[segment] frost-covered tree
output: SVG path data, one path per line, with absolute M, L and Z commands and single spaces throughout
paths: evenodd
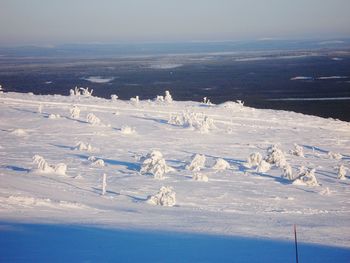
M 107 181 L 107 177 L 106 173 L 103 173 L 102 180 L 102 195 L 105 195 L 106 193 Z
M 101 120 L 96 116 L 92 113 L 89 113 L 87 116 L 87 122 L 91 124 L 92 125 L 99 125 L 101 122 Z
M 267 152 L 268 154 L 266 158 L 265 159 L 268 163 L 276 165 L 278 167 L 284 167 L 286 163 L 286 159 L 284 154 L 282 150 L 280 149 L 275 145 L 269 147 Z
M 218 158 L 216 161 L 216 162 L 212 168 L 216 170 L 223 170 L 230 169 L 230 164 L 228 162 L 221 158 Z
M 134 97 L 130 98 L 130 101 L 134 103 L 136 105 L 138 105 L 140 100 L 139 101 L 139 96 Z
M 261 154 L 258 152 L 254 152 L 256 153 L 251 153 L 248 158 L 247 161 L 246 166 L 249 168 L 255 167 L 259 165 L 263 159 Z
M 175 205 L 176 203 L 176 193 L 174 192 L 172 187 L 166 186 L 162 186 L 164 187 L 161 187 L 158 193 L 152 196 L 149 196 L 147 199 L 147 203 L 154 205 L 168 206 L 171 207 Z
M 121 132 L 123 134 L 127 135 L 134 134 L 136 133 L 135 129 L 127 125 L 126 125 L 122 126 L 120 133 Z
M 187 169 L 191 171 L 200 171 L 200 169 L 205 167 L 205 165 L 206 157 L 204 155 L 196 154 L 192 156 L 192 160 L 190 164 L 186 166 L 186 170 Z
M 342 164 L 337 167 L 338 172 L 338 176 L 337 178 L 341 180 L 346 180 L 346 176 L 347 170 L 346 172 L 347 168 Z
M 303 171 L 305 172 L 301 172 L 299 178 L 295 179 L 293 182 L 293 184 L 298 185 L 315 186 L 319 186 L 319 184 L 316 178 L 315 173 L 316 170 L 314 169 L 307 169 Z
M 261 160 L 257 166 L 256 171 L 260 173 L 265 173 L 271 169 L 271 165 L 267 162 L 265 160 Z
M 93 149 L 90 143 L 85 144 L 85 143 L 80 141 L 75 145 L 76 146 L 72 149 L 82 151 L 86 151 L 91 152 Z
M 41 104 L 39 104 L 38 109 L 38 113 L 40 113 L 41 114 L 43 109 L 43 105 Z
M 111 97 L 111 101 L 117 101 L 118 97 L 116 94 L 112 94 Z
M 293 174 L 292 168 L 287 162 L 283 168 L 283 177 L 291 181 L 294 179 Z
M 174 169 L 168 166 L 165 161 L 161 152 L 157 151 L 152 151 L 152 152 L 148 154 L 143 158 L 142 159 L 143 161 L 140 173 L 144 174 L 148 173 L 153 175 L 155 179 L 164 179 L 164 174 L 174 170 Z
M 172 103 L 173 101 L 173 99 L 169 91 L 167 89 L 165 92 L 164 101 L 167 103 Z
M 67 166 L 63 163 L 60 163 L 56 165 L 49 165 L 45 159 L 42 156 L 38 155 L 34 155 L 32 159 L 33 159 L 33 163 L 36 167 L 35 166 L 34 171 L 42 173 L 54 173 L 60 175 L 66 175 Z
M 211 129 L 215 129 L 215 125 L 213 119 L 205 115 L 187 111 L 188 112 L 184 112 L 180 115 L 176 114 L 175 115 L 171 115 L 168 121 L 169 124 L 180 126 L 183 126 L 184 128 L 188 128 L 200 131 L 202 133 L 208 133 Z
M 70 110 L 70 117 L 73 119 L 78 119 L 80 116 L 80 108 L 78 106 L 74 105 Z
M 295 144 L 294 143 L 294 148 L 295 149 L 291 150 L 291 154 L 296 155 L 294 156 L 304 157 L 304 154 L 303 147 L 299 145 Z

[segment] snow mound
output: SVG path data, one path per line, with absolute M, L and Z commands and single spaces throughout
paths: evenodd
M 52 165 L 48 164 L 44 158 L 42 156 L 38 155 L 34 155 L 32 159 L 33 159 L 33 163 L 35 166 L 35 168 L 33 170 L 34 172 L 43 173 L 45 174 L 52 173 L 60 175 L 66 175 L 67 165 L 63 163 L 60 163 L 56 165 Z
M 192 177 L 193 180 L 198 181 L 204 182 L 208 182 L 208 178 L 207 175 L 200 173 L 194 173 Z
M 93 149 L 90 143 L 87 143 L 87 144 L 83 142 L 79 141 L 75 146 L 75 147 L 72 148 L 75 150 L 83 151 L 87 151 L 89 152 L 93 151 Z
M 49 114 L 48 119 L 58 119 L 62 117 L 58 114 Z
M 89 113 L 87 116 L 87 122 L 91 124 L 92 125 L 97 125 L 101 124 L 101 120 L 96 116 L 92 113 Z
M 299 145 L 295 144 L 294 145 L 294 149 L 290 151 L 292 155 L 298 156 L 300 157 L 304 157 L 304 154 L 303 147 Z
M 174 171 L 174 169 L 168 166 L 165 161 L 161 152 L 157 151 L 152 151 L 152 152 L 148 154 L 143 158 L 142 157 L 143 161 L 142 166 L 140 172 L 142 174 L 146 174 L 148 173 L 153 175 L 155 179 L 164 179 L 164 174 L 165 174 L 171 171 Z
M 78 119 L 80 116 L 80 108 L 78 106 L 74 105 L 70 110 L 70 117 L 73 119 Z
M 330 160 L 331 159 L 339 160 L 343 158 L 342 154 L 333 152 L 329 151 L 331 152 L 328 152 L 328 156 Z
M 1 201 L 3 201 L 3 202 L 13 206 L 13 205 L 27 207 L 36 207 L 38 206 L 54 208 L 59 209 L 91 209 L 91 208 L 87 206 L 80 203 L 75 202 L 61 201 L 52 200 L 48 198 L 41 198 L 26 196 L 16 196 L 12 195 Z
M 286 159 L 284 154 L 282 150 L 280 149 L 275 145 L 274 145 L 268 148 L 268 154 L 266 158 L 265 159 L 268 163 L 276 165 L 278 167 L 279 167 L 283 168 L 286 164 Z
M 166 206 L 171 207 L 175 205 L 176 203 L 176 193 L 174 192 L 172 187 L 166 186 L 162 186 L 164 187 L 161 187 L 158 193 L 152 196 L 149 196 L 147 199 L 147 203 L 154 205 Z
M 91 162 L 91 166 L 98 167 L 104 167 L 105 165 L 105 163 L 103 159 L 99 159 L 94 156 L 90 156 L 87 160 Z
M 316 178 L 315 173 L 316 170 L 314 169 L 308 169 L 310 170 L 305 170 L 300 172 L 299 178 L 298 178 L 295 180 L 293 182 L 294 185 L 298 185 L 315 186 L 319 186 L 319 184 Z
M 125 135 L 131 135 L 136 133 L 135 128 L 133 128 L 129 126 L 125 125 L 124 127 L 123 125 L 120 132 Z
M 216 162 L 212 168 L 216 170 L 223 170 L 230 169 L 230 164 L 228 162 L 221 158 L 218 158 L 216 161 Z
M 27 130 L 21 129 L 15 129 L 10 132 L 11 134 L 19 137 L 23 137 L 28 135 L 29 134 L 25 131 Z
M 200 171 L 202 167 L 203 169 L 205 166 L 206 157 L 204 155 L 196 154 L 192 156 L 192 160 L 190 164 L 186 166 L 186 170 L 187 169 L 191 171 Z

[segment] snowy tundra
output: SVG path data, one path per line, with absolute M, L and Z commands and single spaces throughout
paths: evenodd
M 338 120 L 321 118 L 283 111 L 261 110 L 245 107 L 242 103 L 228 102 L 218 105 L 195 102 L 184 102 L 168 100 L 153 100 L 123 101 L 115 98 L 108 100 L 73 92 L 70 96 L 41 96 L 29 94 L 0 93 L 0 221 L 13 222 L 82 224 L 127 229 L 161 230 L 287 240 L 292 240 L 292 224 L 298 225 L 299 241 L 327 245 L 350 247 L 350 181 L 348 169 L 350 165 L 350 124 Z M 131 126 L 136 132 L 120 132 Z M 193 163 L 194 156 L 202 156 L 200 162 Z M 181 121 L 184 117 L 190 125 L 184 125 Z

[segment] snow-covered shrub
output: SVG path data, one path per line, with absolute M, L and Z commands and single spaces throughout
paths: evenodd
M 207 175 L 200 173 L 194 173 L 192 177 L 193 180 L 198 181 L 204 182 L 208 182 L 208 178 Z
M 130 98 L 130 101 L 137 105 L 138 105 L 140 100 L 139 101 L 139 96 L 134 97 Z
M 172 103 L 173 101 L 173 99 L 169 91 L 167 89 L 165 92 L 164 101 L 167 103 Z
M 60 115 L 58 114 L 49 114 L 48 118 L 51 119 L 59 119 L 60 117 Z
M 99 167 L 104 167 L 105 165 L 105 164 L 103 159 L 99 159 L 94 156 L 90 156 L 88 159 L 88 161 L 90 161 L 92 166 Z
M 159 95 L 158 94 L 154 100 L 155 100 L 155 101 L 160 103 L 164 102 L 164 97 Z
M 216 161 L 216 162 L 212 168 L 216 170 L 223 170 L 230 169 L 230 164 L 228 162 L 221 158 L 218 158 Z
M 244 105 L 244 101 L 240 100 L 236 100 L 236 102 L 239 106 L 243 107 Z
M 70 110 L 70 117 L 73 119 L 78 119 L 80 116 L 80 108 L 78 106 L 74 105 Z
M 116 94 L 112 94 L 111 97 L 112 102 L 113 101 L 117 101 L 118 97 Z
M 158 193 L 152 196 L 149 196 L 147 199 L 147 203 L 154 205 L 168 206 L 171 207 L 175 205 L 176 203 L 176 194 L 173 190 L 172 187 L 164 186 L 162 187 L 161 187 Z
M 283 168 L 283 177 L 291 181 L 294 179 L 293 174 L 292 168 L 287 162 Z
M 77 85 L 74 89 L 75 90 L 71 89 L 70 90 L 70 96 L 81 96 L 79 95 L 88 96 L 86 97 L 92 96 L 93 90 L 92 88 L 90 92 L 88 86 L 87 88 L 79 87 L 78 89 Z
M 107 177 L 105 173 L 104 173 L 102 177 L 102 193 L 100 194 L 105 195 L 106 193 L 107 181 L 106 177 Z
M 192 160 L 190 164 L 186 166 L 186 169 L 193 171 L 200 171 L 200 169 L 205 167 L 205 165 L 206 157 L 204 155 L 196 154 L 192 156 Z
M 304 154 L 303 147 L 299 145 L 295 144 L 294 143 L 294 148 L 295 149 L 291 150 L 291 154 L 296 155 L 294 156 L 304 157 Z
M 89 113 L 87 116 L 87 122 L 91 124 L 92 125 L 97 125 L 101 123 L 101 120 L 92 113 Z
M 172 115 L 168 121 L 168 123 L 173 125 L 182 126 L 185 128 L 189 128 L 197 130 L 203 133 L 206 133 L 210 130 L 215 128 L 214 121 L 209 117 L 205 115 L 191 112 L 183 112 L 182 115 Z
M 258 152 L 254 152 L 256 153 L 251 153 L 248 158 L 247 160 L 246 167 L 250 168 L 255 167 L 259 165 L 263 159 L 261 154 Z
M 293 182 L 294 185 L 298 185 L 315 186 L 319 186 L 319 185 L 316 178 L 315 173 L 316 170 L 315 169 L 311 169 L 307 170 L 307 169 L 302 172 L 302 170 L 299 177 L 300 178 L 295 179 Z
M 341 180 L 346 180 L 346 176 L 347 170 L 346 172 L 347 168 L 343 165 L 342 164 L 337 167 L 338 172 L 338 176 L 337 178 Z
M 264 173 L 270 170 L 271 169 L 271 165 L 267 162 L 265 160 L 261 160 L 257 166 L 256 171 L 260 173 Z
M 21 129 L 13 129 L 10 133 L 13 135 L 21 137 L 23 136 L 27 136 L 29 134 L 25 131 L 27 130 Z
M 333 152 L 329 151 L 331 152 L 328 152 L 328 156 L 330 160 L 331 159 L 339 160 L 343 158 L 342 154 Z
M 284 168 L 282 167 L 284 167 L 286 163 L 286 159 L 284 154 L 282 150 L 280 150 L 276 145 L 272 145 L 274 146 L 269 147 L 267 156 L 265 159 L 268 163 L 276 165 L 278 167 Z
M 0 93 L 3 93 L 3 89 L 1 84 L 0 87 Z
M 93 150 L 93 149 L 90 143 L 85 144 L 84 142 L 79 141 L 73 149 L 81 151 L 89 151 L 89 152 Z
M 125 125 L 126 126 L 122 126 L 121 131 L 121 133 L 127 135 L 134 134 L 136 133 L 135 129 L 129 126 Z
M 67 168 L 66 164 L 62 163 L 60 163 L 56 165 L 49 165 L 43 157 L 39 155 L 34 155 L 32 159 L 33 159 L 33 163 L 36 167 L 33 169 L 37 172 L 44 173 L 53 173 L 61 175 L 65 175 L 66 173 Z
M 155 179 L 163 179 L 165 174 L 169 172 L 174 170 L 174 169 L 168 166 L 165 161 L 161 152 L 157 151 L 152 151 L 152 152 L 146 155 L 142 160 L 143 161 L 140 173 L 144 174 L 148 173 L 153 175 Z
M 205 97 L 203 99 L 203 103 L 206 105 L 212 105 L 212 104 L 209 98 Z

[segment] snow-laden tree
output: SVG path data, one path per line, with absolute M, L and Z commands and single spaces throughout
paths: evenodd
M 142 174 L 146 174 L 148 173 L 153 175 L 155 179 L 164 179 L 164 174 L 174 170 L 174 169 L 168 166 L 165 161 L 161 152 L 157 151 L 152 151 L 152 152 L 146 155 L 142 160 L 143 161 L 140 172 Z
M 176 114 L 175 115 L 171 115 L 168 121 L 168 123 L 173 125 L 182 126 L 185 128 L 188 128 L 200 131 L 202 133 L 207 133 L 211 130 L 216 128 L 215 127 L 214 120 L 211 118 L 203 114 L 196 113 L 187 111 L 188 112 L 184 112 L 180 115 Z
M 256 170 L 256 171 L 260 173 L 264 173 L 268 172 L 271 168 L 271 165 L 267 162 L 265 160 L 261 160 L 258 164 Z
M 78 87 L 77 86 L 73 89 L 75 90 L 71 89 L 70 90 L 70 96 L 84 96 L 88 97 L 92 96 L 93 90 L 92 88 L 89 92 L 89 88 L 87 87 L 88 88 Z
M 128 135 L 134 134 L 136 133 L 135 129 L 127 125 L 125 125 L 123 126 L 122 127 L 120 132 L 123 134 Z
M 216 170 L 223 170 L 230 169 L 230 164 L 225 160 L 221 158 L 217 158 L 219 159 L 216 159 L 216 162 L 212 168 Z
M 347 170 L 346 172 L 347 168 L 342 164 L 338 166 L 337 169 L 338 173 L 338 177 L 337 178 L 341 180 L 346 180 L 346 176 Z
M 118 96 L 116 94 L 112 94 L 111 97 L 111 101 L 113 101 L 113 102 L 118 100 Z
M 134 97 L 130 98 L 130 101 L 134 103 L 136 105 L 138 105 L 140 100 L 139 101 L 139 96 Z
M 78 119 L 80 116 L 80 108 L 78 106 L 74 105 L 70 110 L 70 117 L 73 119 Z
M 186 166 L 186 170 L 187 169 L 191 171 L 200 171 L 202 167 L 203 168 L 205 167 L 205 163 L 206 159 L 205 155 L 196 154 L 192 156 L 192 160 L 190 164 Z
M 269 147 L 267 151 L 267 156 L 265 159 L 268 163 L 276 165 L 278 167 L 279 167 L 283 168 L 286 164 L 286 159 L 284 154 L 282 150 L 277 147 L 278 146 L 274 145 L 270 147 Z
M 102 195 L 105 195 L 106 193 L 107 181 L 107 177 L 106 173 L 103 173 L 102 180 Z
M 173 101 L 173 99 L 169 91 L 167 89 L 165 92 L 164 101 L 167 103 L 172 103 Z
M 294 179 L 293 175 L 293 171 L 291 166 L 289 165 L 291 164 L 286 163 L 283 168 L 283 177 L 291 181 Z
M 96 116 L 92 113 L 89 113 L 87 116 L 87 122 L 91 124 L 92 125 L 99 125 L 101 122 L 101 120 Z
M 250 154 L 247 160 L 246 167 L 250 168 L 255 167 L 259 165 L 263 159 L 261 154 L 259 152 L 255 152 Z
M 33 159 L 33 163 L 35 166 L 34 170 L 35 172 L 44 173 L 54 173 L 60 175 L 66 175 L 67 165 L 63 163 L 60 163 L 56 165 L 49 165 L 45 159 L 42 156 L 38 155 L 34 155 L 32 159 Z
M 147 203 L 154 205 L 158 205 L 171 207 L 175 205 L 176 203 L 176 194 L 173 189 L 173 188 L 168 186 L 165 186 L 161 187 L 158 193 L 152 196 L 149 196 L 147 199 Z
M 291 154 L 296 155 L 294 156 L 304 157 L 304 154 L 303 147 L 297 144 L 294 144 L 294 148 L 295 149 L 291 150 Z
M 299 177 L 293 181 L 293 184 L 298 185 L 315 186 L 319 186 L 319 184 L 316 178 L 315 173 L 316 170 L 314 169 L 303 169 L 305 170 L 300 169 Z
M 76 150 L 82 151 L 86 151 L 91 152 L 93 149 L 90 143 L 87 143 L 87 144 L 83 142 L 79 141 L 75 146 L 73 149 Z

